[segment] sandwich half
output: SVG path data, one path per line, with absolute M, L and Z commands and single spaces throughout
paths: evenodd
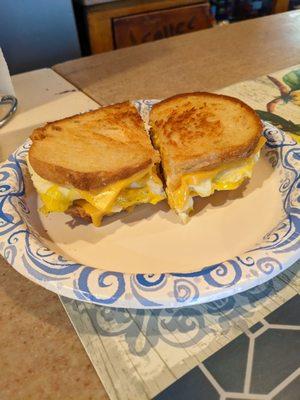
M 175 210 L 182 220 L 186 222 L 193 207 L 193 196 L 199 196 L 204 197 L 209 196 L 216 190 L 233 190 L 240 186 L 246 179 L 251 177 L 253 168 L 258 159 L 265 140 L 261 135 L 262 131 L 262 124 L 256 113 L 248 106 L 240 100 L 227 96 L 200 92 L 178 95 L 164 100 L 154 105 L 150 114 L 151 135 L 155 146 L 160 152 L 167 187 L 166 190 L 170 207 Z
M 43 204 L 41 211 L 45 213 L 58 212 L 63 212 L 92 221 L 94 225 L 99 226 L 104 216 L 130 209 L 137 204 L 146 203 L 155 204 L 165 198 L 163 186 L 157 172 L 158 164 L 160 160 L 158 152 L 153 148 L 143 122 L 135 107 L 130 102 L 124 102 L 47 124 L 43 127 L 34 130 L 31 136 L 32 144 L 28 154 L 28 165 L 33 183 L 41 198 Z

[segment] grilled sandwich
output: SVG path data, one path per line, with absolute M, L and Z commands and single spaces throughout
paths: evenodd
M 41 211 L 45 213 L 58 212 L 63 212 L 92 221 L 94 225 L 99 226 L 104 216 L 130 209 L 138 204 L 145 203 L 155 204 L 165 198 L 163 186 L 157 172 L 157 167 L 160 160 L 158 152 L 153 148 L 143 122 L 135 107 L 129 101 L 46 124 L 44 127 L 34 130 L 31 136 L 32 144 L 28 154 L 28 165 L 33 183 L 41 198 L 43 204 Z
M 246 179 L 251 177 L 253 168 L 258 159 L 265 140 L 261 135 L 262 127 L 261 121 L 253 110 L 240 100 L 227 96 L 201 92 L 178 95 L 162 101 L 154 105 L 150 114 L 151 133 L 155 146 L 160 152 L 167 187 L 166 190 L 170 207 L 175 210 L 182 220 L 186 223 L 193 208 L 193 196 L 199 196 L 203 197 L 210 196 L 216 190 L 233 190 L 240 186 Z

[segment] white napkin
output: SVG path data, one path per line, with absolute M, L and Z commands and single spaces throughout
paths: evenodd
M 4 95 L 11 95 L 15 96 L 15 93 L 10 75 L 8 67 L 1 48 L 0 46 L 0 97 Z

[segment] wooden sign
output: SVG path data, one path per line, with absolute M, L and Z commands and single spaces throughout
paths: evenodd
M 210 15 L 208 3 L 202 3 L 194 5 L 173 8 L 123 17 L 113 19 L 113 25 L 115 48 L 119 48 L 126 47 L 181 34 L 211 27 L 212 25 L 212 19 Z

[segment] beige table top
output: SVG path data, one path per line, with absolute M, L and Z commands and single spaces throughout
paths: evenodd
M 252 79 L 283 68 L 300 63 L 300 10 L 286 13 L 274 15 L 225 26 L 218 27 L 129 48 L 126 48 L 56 65 L 54 69 L 102 105 L 129 99 L 148 98 L 161 98 L 182 92 L 202 90 L 215 90 L 243 80 Z
M 57 65 L 54 69 L 101 104 L 137 98 L 161 98 L 180 92 L 199 90 L 214 90 L 242 80 L 253 78 L 300 62 L 300 12 L 291 12 L 285 14 L 268 17 L 181 36 L 132 48 L 115 51 Z M 23 278 L 1 259 L 0 264 L 0 301 L 1 305 L 0 322 L 0 399 L 57 399 L 91 399 L 104 400 L 108 399 L 56 295 L 53 294 Z

